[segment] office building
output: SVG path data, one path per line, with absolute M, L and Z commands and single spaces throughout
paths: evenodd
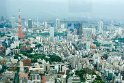
M 50 36 L 50 38 L 53 42 L 54 36 L 54 27 L 50 27 L 50 32 L 49 30 Z
M 56 29 L 62 28 L 61 27 L 60 19 L 56 19 Z
M 13 28 L 17 27 L 16 26 L 16 20 L 15 16 L 12 16 L 10 19 L 12 27 Z
M 99 33 L 103 33 L 104 24 L 102 20 L 98 22 L 98 31 Z
M 78 26 L 77 30 L 77 35 L 82 35 L 82 25 L 80 23 L 76 25 Z
M 32 20 L 30 18 L 28 21 L 28 28 L 32 28 Z

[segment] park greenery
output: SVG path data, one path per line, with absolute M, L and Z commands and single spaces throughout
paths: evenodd
M 100 76 L 98 74 L 95 79 L 92 83 L 104 83 Z
M 45 61 L 49 61 L 50 63 L 57 62 L 62 62 L 61 56 L 60 58 L 58 55 L 54 54 L 48 54 L 50 55 L 42 54 L 38 54 L 25 52 L 21 52 L 21 54 L 24 54 L 22 55 L 26 56 L 31 59 L 32 63 L 38 62 L 36 61 L 39 59 L 43 60 L 44 58 Z M 22 56 L 18 54 L 17 54 L 13 57 L 16 59 L 18 59 L 19 55 L 20 57 Z
M 80 77 L 81 82 L 85 82 L 86 80 L 86 74 L 92 75 L 96 75 L 96 77 L 94 81 L 92 82 L 95 83 L 104 83 L 101 78 L 100 76 L 95 73 L 95 70 L 92 70 L 88 68 L 84 68 L 80 70 L 76 70 L 75 73 L 76 75 Z

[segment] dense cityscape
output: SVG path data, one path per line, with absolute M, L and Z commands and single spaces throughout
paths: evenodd
M 81 18 L 83 19 L 63 19 L 57 18 L 50 20 L 42 20 L 38 18 L 24 18 L 20 9 L 17 12 L 17 16 L 9 16 L 11 17 L 1 16 L 0 19 L 0 83 L 124 83 L 124 24 L 120 22 L 115 20 L 97 19 Z

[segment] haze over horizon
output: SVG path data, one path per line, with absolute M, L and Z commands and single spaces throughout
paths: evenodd
M 124 1 L 122 0 L 1 0 L 0 3 L 0 16 L 17 16 L 18 12 L 18 9 L 21 9 L 22 13 L 22 16 L 25 17 L 32 18 L 36 18 L 36 17 L 48 19 L 53 18 L 57 18 L 57 17 L 61 18 L 72 17 L 86 17 L 101 18 L 116 19 L 120 19 L 124 20 L 124 11 L 122 11 L 122 8 L 124 8 Z

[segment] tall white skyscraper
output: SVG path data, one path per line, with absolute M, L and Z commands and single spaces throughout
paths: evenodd
M 56 19 L 56 29 L 62 28 L 61 27 L 60 19 Z
M 15 16 L 12 16 L 10 19 L 12 27 L 13 28 L 17 27 L 16 26 L 16 20 Z
M 50 38 L 53 42 L 54 38 L 54 27 L 50 27 L 50 33 L 49 31 L 50 35 Z
M 48 26 L 47 22 L 44 22 L 44 28 L 47 29 L 48 27 Z
M 99 24 L 98 22 L 99 26 L 98 29 L 99 33 L 103 33 L 103 29 L 104 25 L 102 19 L 100 22 L 99 20 Z
M 40 25 L 40 23 L 38 17 L 37 18 L 37 22 L 36 23 L 38 29 Z

